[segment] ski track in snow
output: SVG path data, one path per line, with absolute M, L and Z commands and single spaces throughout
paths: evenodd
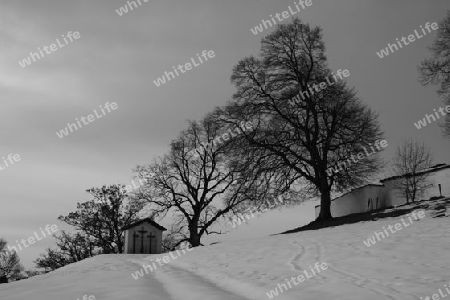
M 247 299 L 235 294 L 231 291 L 225 290 L 210 281 L 207 277 L 201 276 L 189 270 L 179 267 L 172 263 L 169 263 L 156 270 L 145 275 L 137 280 L 156 280 L 162 284 L 168 294 L 172 296 L 170 300 L 197 300 L 201 297 L 205 297 L 211 300 L 219 300 L 223 299 L 236 300 L 249 300 Z M 133 259 L 129 259 L 129 261 L 135 263 L 137 267 L 142 267 L 142 263 L 147 265 L 148 261 L 144 259 L 140 260 Z M 188 291 L 192 289 L 196 292 Z
M 365 277 L 362 275 L 340 269 L 329 264 L 327 269 L 338 274 L 339 280 L 346 281 L 351 283 L 358 287 L 365 289 L 369 289 L 377 294 L 381 295 L 393 300 L 400 300 L 399 296 L 402 296 L 402 293 L 400 293 L 396 290 L 392 288 L 387 284 L 383 284 L 377 280 Z M 325 249 L 321 243 L 316 243 L 319 255 L 322 259 L 325 255 Z M 414 297 L 411 299 L 415 299 Z
M 300 252 L 293 257 L 289 262 L 293 269 L 298 271 L 304 274 L 305 270 L 310 276 L 312 273 L 309 267 L 313 267 L 316 262 L 322 263 L 325 262 L 321 257 L 321 255 L 317 255 L 313 253 L 314 259 L 309 259 L 309 255 L 310 257 L 312 252 L 307 249 L 311 247 L 308 245 L 306 246 L 302 245 L 297 241 L 292 241 L 291 243 L 296 246 L 300 248 Z M 313 280 L 320 284 L 325 284 L 328 280 L 323 274 L 326 270 L 319 273 L 315 269 L 316 276 L 307 280 Z M 305 260 L 311 261 L 312 263 L 308 265 L 307 263 L 302 263 L 302 259 Z M 318 257 L 318 259 L 314 258 Z
M 383 285 L 376 280 L 364 277 L 364 276 L 337 268 L 327 262 L 328 268 L 323 270 L 312 279 L 320 277 L 325 280 L 316 281 L 320 284 L 328 283 L 333 281 L 327 273 L 331 271 L 336 274 L 334 281 L 340 281 L 347 282 L 354 285 L 359 288 L 368 289 L 379 295 L 388 298 L 386 299 L 398 300 L 398 298 L 393 295 L 399 293 L 386 285 Z M 292 241 L 292 244 L 296 245 L 301 248 L 301 252 L 293 257 L 290 262 L 293 266 L 295 270 L 302 272 L 306 269 L 311 275 L 311 271 L 307 268 L 302 267 L 301 260 L 306 259 L 310 253 L 315 257 L 311 260 L 307 260 L 318 262 L 326 262 L 325 255 L 325 249 L 321 243 L 312 242 L 311 240 L 301 239 L 307 243 L 307 246 L 302 245 L 297 241 Z M 308 251 L 307 248 L 316 248 L 316 251 Z

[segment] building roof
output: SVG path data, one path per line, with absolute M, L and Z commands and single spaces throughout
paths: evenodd
M 349 194 L 360 189 L 364 188 L 368 186 L 372 186 L 383 187 L 385 186 L 383 184 L 375 183 L 370 183 L 365 185 L 364 185 L 360 187 L 353 189 L 346 193 L 342 194 L 342 195 L 331 200 L 330 202 L 332 202 Z M 315 208 L 322 206 L 319 204 L 320 205 L 316 205 Z
M 139 225 L 146 222 L 150 223 L 153 226 L 157 228 L 162 231 L 166 231 L 167 229 L 150 219 L 152 218 L 147 218 L 140 220 L 133 223 L 129 225 L 122 228 L 123 231 Z
M 445 169 L 450 168 L 450 165 L 448 164 L 444 164 L 440 163 L 442 164 L 437 164 L 429 168 L 423 170 L 417 173 L 416 174 L 416 175 L 420 175 L 428 173 L 434 172 Z M 412 174 L 406 174 L 404 175 L 399 175 L 393 176 L 380 180 L 382 182 L 386 181 L 391 180 L 397 179 Z

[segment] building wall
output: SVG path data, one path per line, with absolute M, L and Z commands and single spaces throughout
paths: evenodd
M 387 192 L 386 188 L 384 186 L 372 185 L 368 185 L 353 191 L 343 196 L 338 198 L 331 202 L 331 213 L 333 217 L 339 217 L 351 214 L 366 212 L 385 207 L 388 205 Z M 319 214 L 320 210 L 320 206 L 316 206 L 315 211 L 316 219 Z
M 383 181 L 384 186 L 379 186 L 369 185 L 351 192 L 350 193 L 331 202 L 331 212 L 333 217 L 338 217 L 356 213 L 360 213 L 386 207 L 402 205 L 406 203 L 406 199 L 398 190 L 394 189 L 395 184 L 399 179 L 388 180 Z M 433 184 L 419 200 L 427 200 L 434 196 L 440 196 L 438 184 L 441 184 L 442 194 L 444 196 L 450 196 L 450 168 L 445 168 L 431 173 L 429 179 Z M 320 206 L 315 206 L 315 213 L 316 219 L 320 211 Z M 369 199 L 375 200 L 370 205 L 369 204 Z M 378 204 L 377 206 L 376 199 L 378 196 Z
M 125 231 L 125 240 L 124 253 L 128 254 L 133 252 L 133 233 L 136 232 L 140 235 L 137 239 L 136 252 L 139 253 L 140 249 L 141 234 L 137 232 L 143 228 L 148 233 L 145 233 L 144 244 L 144 251 L 149 245 L 149 239 L 147 236 L 151 233 L 156 237 L 152 241 L 155 251 L 151 254 L 157 254 L 162 253 L 162 231 L 154 227 L 149 223 L 143 223 L 135 227 L 130 228 Z
M 434 196 L 440 196 L 438 184 L 441 184 L 442 192 L 442 196 L 450 196 L 450 168 L 442 169 L 435 172 L 430 173 L 429 179 L 434 185 L 428 189 L 424 195 L 424 196 L 416 200 L 427 200 Z M 401 205 L 406 203 L 406 197 L 402 196 L 400 191 L 394 189 L 395 184 L 401 179 L 395 179 L 391 180 L 387 180 L 382 183 L 387 187 L 389 195 L 388 194 L 389 200 L 393 206 Z

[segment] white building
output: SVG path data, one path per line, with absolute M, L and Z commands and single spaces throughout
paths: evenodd
M 162 252 L 162 233 L 167 229 L 148 218 L 138 221 L 123 228 L 125 237 L 124 248 L 124 254 L 158 254 Z
M 403 176 L 394 176 L 381 180 L 381 184 L 369 184 L 353 190 L 343 195 L 332 200 L 331 205 L 331 213 L 333 217 L 339 217 L 351 214 L 367 212 L 387 207 L 402 205 L 406 203 L 406 198 L 397 190 L 393 187 Z M 428 179 L 433 185 L 428 189 L 420 200 L 438 196 L 450 196 L 450 165 L 446 164 L 438 164 L 419 173 L 420 174 L 429 173 L 430 177 Z M 315 209 L 316 219 L 320 211 L 320 204 Z

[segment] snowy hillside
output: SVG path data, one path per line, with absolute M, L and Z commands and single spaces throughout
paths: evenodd
M 450 217 L 450 199 L 423 203 L 421 207 L 413 207 L 416 212 L 425 209 L 425 217 L 416 219 L 406 215 L 318 230 L 255 239 L 234 243 L 225 243 L 194 249 L 190 252 L 148 256 L 132 255 L 103 255 L 77 263 L 51 273 L 26 280 L 0 286 L 0 300 L 54 300 L 81 299 L 85 295 L 93 295 L 97 299 L 113 300 L 118 299 L 185 300 L 203 299 L 214 300 L 236 300 L 240 299 L 259 300 L 272 298 L 287 299 L 380 300 L 384 299 L 399 300 L 418 299 L 440 293 L 449 294 L 444 287 L 450 283 Z M 378 232 L 402 222 L 409 225 L 367 247 L 364 242 Z M 325 262 L 327 268 L 316 271 L 314 277 L 311 268 Z M 299 278 L 302 274 L 306 276 L 301 283 L 299 279 L 291 281 L 292 277 Z M 282 293 L 278 290 L 283 284 L 287 287 Z M 142 269 L 143 265 L 147 266 L 147 273 Z M 276 288 L 279 295 L 274 294 Z

